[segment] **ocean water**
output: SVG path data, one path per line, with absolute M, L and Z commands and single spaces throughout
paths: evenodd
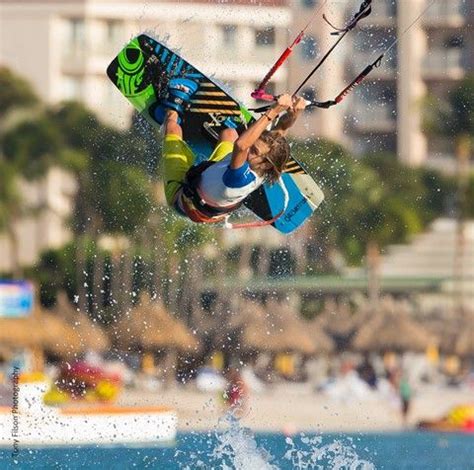
M 43 449 L 30 449 L 22 448 L 14 461 L 10 449 L 0 449 L 0 469 L 154 469 L 172 470 L 215 469 L 262 470 L 291 469 L 320 470 L 324 469 L 339 470 L 365 470 L 374 469 L 397 470 L 474 470 L 474 435 L 408 432 L 404 433 L 369 434 L 303 434 L 287 437 L 282 434 L 254 433 L 238 426 L 222 432 L 196 433 L 180 433 L 175 444 L 162 447 L 63 447 Z

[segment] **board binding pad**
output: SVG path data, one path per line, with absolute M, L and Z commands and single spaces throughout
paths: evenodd
M 160 124 L 154 119 L 154 111 L 167 91 L 169 80 L 176 77 L 190 78 L 200 85 L 183 113 L 183 139 L 190 146 L 197 158 L 196 163 L 206 160 L 214 148 L 221 131 L 226 128 L 235 128 L 240 134 L 254 119 L 249 111 L 214 81 L 200 72 L 181 57 L 164 45 L 145 34 L 141 34 L 127 44 L 107 68 L 107 75 L 120 91 L 152 126 L 159 128 Z M 302 225 L 312 214 L 324 199 L 322 191 L 312 178 L 294 158 L 290 157 L 282 176 L 289 198 L 286 210 L 272 225 L 281 232 L 287 234 L 292 232 Z M 270 220 L 280 213 L 284 206 L 285 196 L 281 187 L 277 184 L 264 184 L 245 199 L 244 205 L 262 220 Z

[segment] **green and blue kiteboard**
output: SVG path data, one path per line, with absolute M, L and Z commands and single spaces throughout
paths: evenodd
M 206 160 L 212 152 L 221 130 L 229 126 L 240 132 L 253 120 L 251 113 L 217 84 L 167 47 L 147 35 L 142 34 L 132 40 L 107 67 L 107 74 L 120 91 L 143 116 L 155 127 L 160 127 L 153 117 L 153 111 L 160 100 L 166 93 L 169 80 L 174 77 L 186 77 L 198 82 L 199 86 L 183 116 L 183 138 L 193 150 L 199 162 Z M 312 214 L 324 199 L 322 191 L 312 178 L 292 156 L 282 176 L 283 181 L 289 196 L 285 212 L 271 224 L 281 232 L 287 234 L 292 232 L 303 224 Z M 283 189 L 277 184 L 271 185 L 265 184 L 246 198 L 243 204 L 262 220 L 273 220 L 285 206 L 285 195 Z

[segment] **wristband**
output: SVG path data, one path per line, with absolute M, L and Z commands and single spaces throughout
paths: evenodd
M 272 118 L 268 115 L 268 111 L 264 113 L 263 116 L 267 118 L 269 121 L 270 122 L 272 122 L 273 118 Z

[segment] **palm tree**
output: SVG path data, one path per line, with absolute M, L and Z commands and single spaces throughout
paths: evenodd
M 22 200 L 18 186 L 20 175 L 16 162 L 6 158 L 4 151 L 5 141 L 5 134 L 9 117 L 19 110 L 31 109 L 38 104 L 38 99 L 29 84 L 4 66 L 0 66 L 0 233 L 5 232 L 11 248 L 11 258 L 12 274 L 16 277 L 21 277 L 18 242 L 15 225 L 23 209 Z
M 362 260 L 369 246 L 375 243 L 380 246 L 395 242 L 403 241 L 408 236 L 420 230 L 427 221 L 424 215 L 424 207 L 420 206 L 420 198 L 426 191 L 420 181 L 420 174 L 413 170 L 401 166 L 393 156 L 379 155 L 356 160 L 340 146 L 324 141 L 299 143 L 293 147 L 296 156 L 300 158 L 308 170 L 321 185 L 326 197 L 325 202 L 309 222 L 312 229 L 306 242 L 318 261 L 317 270 L 330 271 L 334 269 L 331 257 L 335 250 L 343 253 L 347 262 L 357 264 Z M 404 176 L 396 179 L 397 174 Z
M 37 105 L 39 101 L 32 88 L 29 83 L 4 66 L 0 66 L 0 123 L 3 124 L 7 117 L 12 111 L 20 109 L 27 109 Z
M 68 147 L 83 157 L 68 168 L 75 174 L 78 184 L 78 190 L 75 200 L 73 223 L 73 229 L 77 239 L 77 286 L 81 311 L 89 311 L 88 290 L 84 285 L 87 281 L 88 274 L 86 250 L 89 244 L 97 254 L 99 237 L 106 235 L 119 238 L 126 237 L 132 239 L 138 227 L 143 226 L 146 222 L 153 204 L 153 196 L 150 180 L 143 169 L 132 159 L 135 154 L 140 161 L 139 149 L 141 144 L 138 137 L 106 126 L 100 123 L 95 115 L 78 103 L 69 102 L 49 111 L 49 117 L 61 132 Z M 131 255 L 124 263 L 120 262 L 124 250 L 114 249 L 112 258 L 114 283 L 116 290 L 113 295 L 120 298 L 120 307 L 129 301 L 130 289 L 124 289 L 125 285 L 131 286 Z M 101 269 L 98 263 L 103 263 L 98 257 L 93 268 L 95 282 L 102 282 L 98 279 Z
M 15 229 L 15 222 L 21 207 L 22 201 L 17 185 L 18 175 L 14 167 L 10 164 L 4 161 L 0 160 L 0 233 L 5 233 L 10 244 L 11 248 L 11 264 L 13 277 L 21 278 L 21 273 L 18 248 L 17 235 Z

